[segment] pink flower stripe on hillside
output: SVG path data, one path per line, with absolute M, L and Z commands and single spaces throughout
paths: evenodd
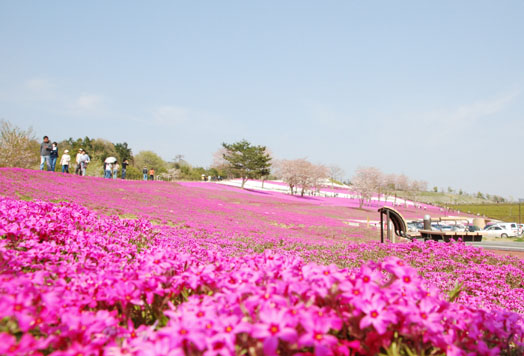
M 451 355 L 487 355 L 518 351 L 524 343 L 524 320 L 523 315 L 494 306 L 485 310 L 474 303 L 449 302 L 447 296 L 403 260 L 393 256 L 351 268 L 306 263 L 297 252 L 278 249 L 257 254 L 245 253 L 246 245 L 188 228 L 151 225 L 146 219 L 130 220 L 101 216 L 73 203 L 29 202 L 0 197 L 0 253 L 1 259 L 0 294 L 0 354 L 35 355 L 232 355 L 247 349 L 253 354 L 350 355 L 355 354 L 374 355 L 399 343 L 416 354 L 439 352 Z M 445 249 L 447 245 L 429 244 L 434 250 Z M 422 244 L 412 244 L 414 250 L 427 248 Z
M 308 196 L 300 197 L 299 195 L 291 196 L 291 195 L 276 191 L 261 190 L 253 189 L 248 189 L 244 192 L 256 193 L 257 191 L 261 194 L 266 194 L 281 198 L 286 198 L 293 200 L 301 199 L 306 202 L 311 202 L 315 204 L 337 206 L 358 207 L 360 203 L 357 198 L 338 198 L 319 196 Z M 442 208 L 428 204 L 416 202 L 419 215 L 429 213 L 438 214 L 436 215 L 442 214 Z M 372 207 L 391 206 L 396 207 L 399 209 L 405 209 L 404 204 L 399 201 L 396 205 L 389 201 L 385 202 L 384 199 L 384 195 L 381 195 L 379 201 L 374 200 L 370 203 L 366 202 L 365 205 Z M 347 189 L 339 188 L 324 187 L 320 189 L 323 192 L 343 194 L 350 194 L 354 196 L 358 196 L 358 193 Z M 182 185 L 205 187 L 212 189 L 214 184 L 207 184 L 199 182 L 183 182 Z M 283 187 L 287 187 L 286 183 L 275 181 L 265 181 L 266 184 L 271 184 Z M 454 215 L 465 215 L 457 212 L 453 212 Z M 372 195 L 373 199 L 378 199 L 378 195 Z M 241 181 L 233 179 L 232 181 L 236 181 L 239 185 Z M 253 180 L 260 183 L 262 181 Z
M 340 206 L 340 201 L 346 199 L 309 197 L 303 198 L 270 192 L 244 191 L 240 189 L 211 183 L 189 182 L 180 183 L 131 181 L 114 180 L 109 182 L 99 178 L 75 176 L 19 169 L 10 169 L 2 168 L 0 172 L 0 195 L 28 199 L 36 198 L 48 201 L 71 201 L 110 215 L 143 217 L 161 224 L 182 224 L 196 227 L 201 226 L 206 228 L 215 227 L 221 230 L 227 230 L 236 236 L 251 236 L 255 234 L 279 238 L 283 236 L 318 242 L 326 241 L 328 235 L 330 239 L 360 241 L 379 239 L 377 230 L 370 230 L 363 227 L 348 226 L 347 222 L 354 219 L 369 220 L 379 219 L 375 206 L 361 211 L 357 203 Z M 423 214 L 419 209 L 409 208 L 399 208 L 406 218 L 420 218 Z
M 250 189 L 242 189 L 235 187 L 213 183 L 191 182 L 177 182 L 182 186 L 195 188 L 199 188 L 216 191 L 232 192 L 254 196 L 264 197 L 274 199 L 281 201 L 303 204 L 312 204 L 318 206 L 333 207 L 359 208 L 360 204 L 358 199 L 341 198 L 335 197 L 313 196 L 305 196 L 285 194 L 281 192 L 273 191 Z M 374 201 L 370 203 L 366 202 L 364 207 L 375 213 L 378 207 L 387 206 L 392 206 L 403 213 L 406 219 L 421 219 L 426 214 L 431 214 L 435 217 L 444 216 L 448 212 L 439 207 L 421 203 L 417 203 L 417 207 L 410 206 L 408 209 L 402 204 L 395 205 L 390 202 L 386 202 L 382 201 Z M 450 211 L 454 215 L 472 217 L 471 215 Z

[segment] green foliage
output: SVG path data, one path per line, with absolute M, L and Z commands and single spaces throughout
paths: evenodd
M 91 143 L 92 150 L 91 148 L 90 156 L 92 160 L 97 161 L 103 162 L 108 157 L 116 157 L 117 153 L 114 144 L 104 139 L 94 139 Z
M 133 160 L 133 156 L 131 148 L 128 146 L 127 142 L 123 142 L 125 143 L 118 143 L 114 144 L 114 148 L 119 162 L 123 162 L 126 159 L 130 161 L 130 164 Z
M 447 207 L 452 205 L 461 204 L 480 204 L 487 203 L 486 199 L 480 199 L 476 197 L 476 194 L 472 195 L 463 192 L 463 194 L 461 195 L 457 193 L 445 193 L 439 192 L 429 191 L 427 192 L 418 192 L 416 198 L 417 201 L 424 203 Z M 396 195 L 397 197 L 411 199 L 410 195 L 405 192 L 401 191 L 393 191 L 388 195 L 392 196 Z
M 60 142 L 58 146 L 59 148 L 59 156 L 63 155 L 63 150 L 68 149 L 71 156 L 73 163 L 74 161 L 79 149 L 84 149 L 90 157 L 93 164 L 96 161 L 102 163 L 106 158 L 111 156 L 118 158 L 117 152 L 114 144 L 107 140 L 98 138 L 99 139 L 90 139 L 87 135 L 84 139 L 79 138 L 75 140 L 73 138 Z
M 155 170 L 155 174 L 159 174 L 167 172 L 167 163 L 158 155 L 152 151 L 140 151 L 134 158 L 134 166 L 141 171 L 145 166 L 148 170 L 152 168 Z
M 134 166 L 129 165 L 126 170 L 126 179 L 133 180 L 139 180 L 143 179 L 143 177 L 142 170 Z
M 463 282 L 460 282 L 460 283 L 457 281 L 453 290 L 451 290 L 448 294 L 449 298 L 449 302 L 455 302 L 455 301 L 460 295 L 463 290 Z
M 86 171 L 86 175 L 89 176 L 102 177 L 104 174 L 103 168 L 103 164 L 101 161 L 97 160 L 91 160 L 91 161 L 87 166 Z M 76 163 L 77 162 L 73 163 L 72 164 L 72 170 L 69 171 L 74 173 L 74 167 Z
M 271 158 L 267 151 L 265 146 L 253 146 L 246 140 L 242 140 L 232 144 L 223 143 L 222 145 L 226 151 L 223 155 L 224 160 L 227 162 L 227 170 L 235 176 L 242 178 L 242 188 L 248 179 L 254 179 L 269 175 L 271 164 Z
M 175 169 L 178 169 L 178 179 L 183 180 L 202 180 L 202 175 L 214 177 L 223 176 L 220 171 L 214 168 L 206 169 L 202 167 L 192 167 L 186 163 L 181 165 L 177 163 L 175 165 Z
M 99 139 L 92 139 L 86 136 L 87 137 L 74 139 L 72 137 L 59 143 L 58 145 L 59 151 L 59 157 L 58 162 L 66 149 L 68 150 L 71 157 L 70 172 L 74 172 L 76 164 L 76 156 L 79 149 L 84 149 L 90 157 L 91 161 L 87 168 L 86 174 L 90 176 L 103 176 L 103 163 L 107 157 L 116 157 L 119 163 L 123 162 L 124 159 L 128 159 L 131 163 L 133 160 L 132 151 L 126 142 L 114 144 L 107 140 L 98 138 Z M 141 179 L 141 172 L 136 172 L 128 165 L 126 177 L 129 179 Z M 57 162 L 56 170 L 60 171 L 61 167 Z

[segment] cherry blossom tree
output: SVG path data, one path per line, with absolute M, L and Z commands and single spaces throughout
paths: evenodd
M 359 205 L 361 209 L 366 200 L 370 200 L 373 193 L 378 191 L 380 183 L 380 178 L 383 174 L 377 168 L 373 167 L 359 167 L 356 171 L 351 181 L 354 190 L 359 193 Z
M 328 168 L 328 172 L 330 180 L 331 180 L 332 186 L 333 187 L 334 182 L 340 180 L 344 174 L 344 170 L 338 166 L 336 165 L 330 165 Z
M 0 123 L 0 145 L 2 148 L 0 151 L 0 167 L 13 167 L 30 168 L 38 163 L 38 143 L 34 137 L 33 131 L 31 128 L 24 130 L 10 123 L 9 121 L 1 120 Z
M 294 160 L 282 160 L 277 163 L 277 175 L 285 182 L 289 185 L 291 193 L 292 195 L 295 189 L 299 187 L 301 196 L 303 196 L 308 189 L 313 188 L 318 189 L 322 180 L 328 176 L 328 172 L 326 167 L 322 165 L 316 165 L 304 159 L 298 159 Z

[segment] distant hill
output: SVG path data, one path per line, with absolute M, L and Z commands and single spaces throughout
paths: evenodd
M 429 204 L 442 206 L 446 206 L 460 204 L 492 204 L 496 201 L 485 199 L 479 198 L 475 196 L 464 194 L 437 192 L 426 191 L 422 192 L 417 192 L 415 196 L 411 193 L 403 191 L 396 191 L 397 197 L 408 199 L 412 199 L 419 202 Z

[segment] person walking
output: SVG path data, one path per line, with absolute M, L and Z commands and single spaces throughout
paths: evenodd
M 83 150 L 84 149 L 80 148 L 76 156 L 76 161 L 75 174 L 77 175 L 81 175 L 81 165 L 80 160 L 82 156 L 82 152 Z
M 41 159 L 40 170 L 44 170 L 44 165 L 48 166 L 47 167 L 48 172 L 49 171 L 51 170 L 50 159 L 50 154 L 52 147 L 50 142 L 48 136 L 43 136 L 43 141 L 40 146 L 40 155 Z
M 147 181 L 148 177 L 148 172 L 147 167 L 144 167 L 142 172 L 143 174 L 143 180 L 146 181 Z
M 113 179 L 117 179 L 119 167 L 118 161 L 116 161 L 113 165 L 112 170 L 113 168 Z
M 83 151 L 82 149 L 82 154 L 80 158 L 81 171 L 81 175 L 84 176 L 86 176 L 86 172 L 87 166 L 90 162 L 90 158 L 84 149 Z
M 126 173 L 127 167 L 129 164 L 128 160 L 126 158 L 122 163 L 121 178 L 124 179 L 126 178 Z
M 108 178 L 107 179 L 111 178 L 112 168 L 112 164 L 108 162 L 104 162 L 104 178 Z
M 153 181 L 154 179 L 155 171 L 152 167 L 149 171 L 149 179 Z
M 55 171 L 57 159 L 58 159 L 58 149 L 57 142 L 53 142 L 51 147 L 52 147 L 51 151 L 50 152 L 50 159 L 51 171 Z
M 67 153 L 69 153 L 69 150 L 66 149 L 63 154 L 61 158 L 60 164 L 62 167 L 62 173 L 69 173 L 69 164 L 71 160 L 71 156 Z

